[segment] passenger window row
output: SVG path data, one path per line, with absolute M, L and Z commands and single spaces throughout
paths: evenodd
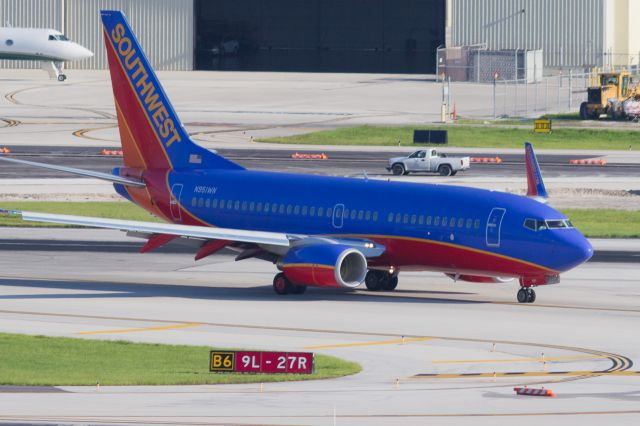
M 203 198 L 193 197 L 191 201 L 191 207 L 219 209 L 224 210 L 246 211 L 270 214 L 282 214 L 299 216 L 322 217 L 332 218 L 333 209 L 329 207 L 325 208 L 323 207 L 277 203 L 232 200 Z M 365 221 L 371 221 L 378 222 L 379 213 L 376 211 L 349 209 L 345 208 L 342 212 L 338 211 L 336 215 L 338 218 Z
M 478 229 L 480 228 L 480 219 L 462 218 L 443 216 L 429 216 L 412 214 L 390 213 L 389 214 L 387 219 L 390 224 L 394 222 L 398 224 L 402 223 L 407 224 L 425 226 L 439 226 L 455 228 Z

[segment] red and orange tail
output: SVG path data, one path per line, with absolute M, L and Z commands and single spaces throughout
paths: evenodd
M 157 169 L 242 169 L 242 167 L 194 143 L 189 136 L 176 114 L 139 43 L 129 25 L 123 13 L 119 11 L 102 11 L 101 15 L 103 23 L 106 48 L 111 76 L 125 166 L 142 170 Z

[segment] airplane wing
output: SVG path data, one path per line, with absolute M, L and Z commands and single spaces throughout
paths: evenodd
M 0 161 L 10 162 L 43 168 L 63 172 L 100 179 L 129 186 L 140 187 L 144 187 L 145 183 L 141 181 L 129 178 L 88 170 L 63 166 L 49 164 L 17 159 L 16 158 L 0 156 Z
M 157 246 L 172 240 L 164 236 L 170 236 L 192 238 L 208 241 L 216 240 L 229 242 L 250 243 L 270 247 L 275 250 L 279 247 L 287 248 L 298 245 L 311 244 L 343 244 L 359 250 L 367 258 L 376 257 L 384 253 L 385 247 L 367 240 L 293 234 L 237 229 L 196 226 L 175 224 L 100 218 L 82 216 L 23 211 L 0 209 L 0 213 L 16 216 L 21 216 L 23 220 L 54 223 L 126 231 L 133 235 L 151 239 L 154 236 L 163 236 L 164 241 Z

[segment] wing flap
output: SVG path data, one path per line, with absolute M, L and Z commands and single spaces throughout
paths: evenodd
M 112 219 L 35 212 L 21 211 L 13 211 L 9 213 L 20 215 L 23 220 L 64 224 L 89 227 L 111 229 L 140 233 L 172 235 L 197 238 L 235 241 L 285 247 L 289 247 L 292 237 L 283 233 L 243 230 L 236 229 L 207 227 L 173 224 Z

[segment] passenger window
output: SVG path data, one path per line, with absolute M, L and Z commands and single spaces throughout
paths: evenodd
M 298 205 L 297 204 L 294 208 L 294 215 L 299 215 L 300 211 L 300 206 Z
M 255 202 L 251 201 L 249 205 L 249 210 L 253 212 L 255 208 Z
M 347 218 L 349 216 L 349 212 L 350 210 L 346 208 L 343 211 L 343 217 Z
M 235 210 L 239 210 L 240 208 L 240 203 L 239 201 L 235 201 L 234 206 Z
M 279 212 L 280 214 L 284 214 L 285 209 L 285 205 L 284 204 L 280 204 L 279 207 Z
M 326 217 L 328 217 L 328 218 L 332 216 L 332 212 L 333 212 L 332 208 L 327 208 L 326 213 Z
M 256 208 L 257 212 L 261 212 L 262 210 L 262 206 L 263 208 L 262 202 L 258 202 Z
M 363 220 L 364 216 L 364 212 L 363 210 L 359 210 L 358 213 L 358 220 Z
M 400 223 L 402 218 L 401 214 L 399 213 L 397 213 L 395 217 L 395 221 L 396 223 Z
M 365 215 L 365 219 L 366 221 L 370 221 L 371 217 L 371 215 L 370 211 L 366 211 Z
M 373 213 L 373 221 L 376 221 L 377 223 L 378 219 L 378 213 L 377 211 Z
M 478 219 L 477 218 L 474 222 L 474 227 L 475 229 L 479 229 L 480 225 L 480 220 Z
M 290 205 L 287 205 L 286 211 L 287 215 L 291 215 L 293 208 L 293 206 L 289 204 Z
M 458 221 L 458 228 L 463 228 L 464 226 L 464 220 L 463 218 L 459 218 Z
M 246 211 L 247 209 L 247 202 L 245 201 L 242 202 L 242 207 L 241 207 L 243 211 Z
M 411 217 L 411 224 L 413 225 L 417 224 L 416 223 L 417 218 L 415 214 L 414 213 Z
M 305 206 L 302 206 L 301 211 L 302 216 L 306 216 L 307 214 L 308 208 L 305 204 Z
M 355 220 L 357 212 L 356 210 L 352 210 L 350 216 L 351 219 L 354 220 Z
M 408 224 L 409 220 L 409 216 L 408 214 L 404 214 L 403 218 L 403 222 L 404 224 Z
M 318 212 L 317 210 L 318 217 L 322 217 L 324 214 L 324 208 L 322 207 L 318 207 Z
M 388 222 L 392 222 L 393 221 L 394 215 L 393 213 L 389 213 L 388 218 Z
M 315 215 L 315 206 L 311 206 L 309 209 L 309 216 L 310 216 L 314 217 Z
M 430 216 L 429 215 L 426 219 L 426 223 L 429 227 L 431 225 L 432 221 L 432 217 Z
M 443 217 L 442 220 L 442 226 L 448 226 L 448 217 Z
M 228 210 L 231 210 L 232 208 L 232 204 L 233 204 L 232 200 L 228 200 L 226 206 Z
M 198 200 L 198 207 L 202 207 L 203 205 L 203 200 L 204 199 L 200 198 Z
M 196 207 L 197 199 L 196 197 L 193 197 L 191 203 L 191 207 Z
M 418 223 L 419 225 L 423 225 L 424 223 L 424 216 L 422 215 L 421 214 L 418 218 Z
M 436 216 L 434 220 L 434 226 L 439 226 L 440 221 L 440 217 L 438 216 Z
M 218 199 L 213 199 L 212 206 L 213 208 L 217 208 L 218 204 Z

